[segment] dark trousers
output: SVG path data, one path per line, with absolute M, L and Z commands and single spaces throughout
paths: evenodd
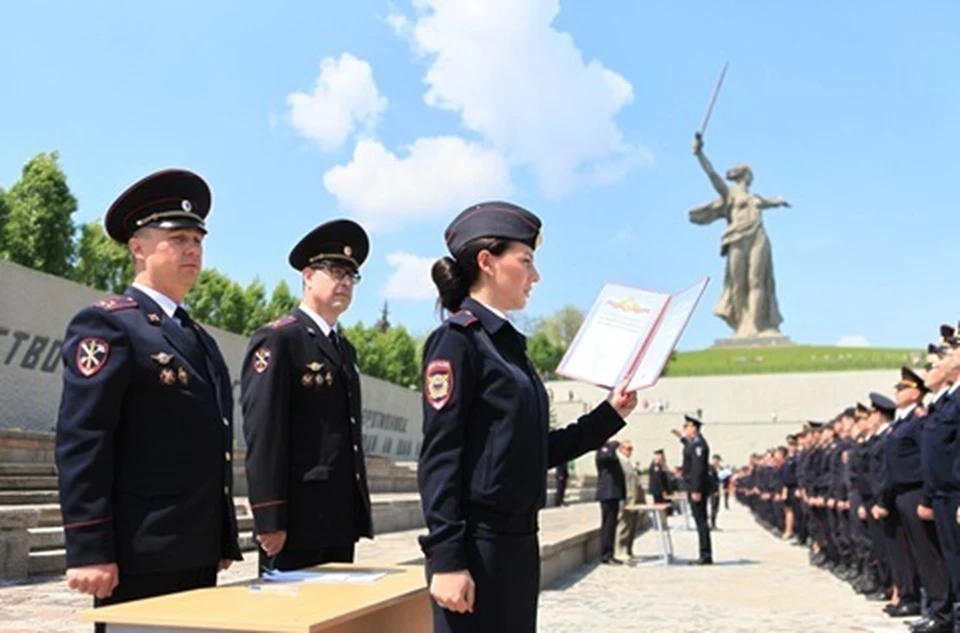
M 893 508 L 888 508 L 888 516 L 882 520 L 883 532 L 894 585 L 896 586 L 899 600 L 914 603 L 919 603 L 919 580 L 916 567 L 902 523 L 900 514 L 894 506 Z
M 946 566 L 950 577 L 953 594 L 955 599 L 960 598 L 960 526 L 956 521 L 956 513 L 960 500 L 960 496 L 939 496 L 934 498 L 933 503 L 936 530 Z
M 712 528 L 716 528 L 717 517 L 719 512 L 720 500 L 719 494 L 710 496 L 710 524 Z
M 565 492 L 567 484 L 567 477 L 556 478 L 556 493 L 555 506 L 560 506 L 564 503 Z
M 900 494 L 896 498 L 896 504 L 922 583 L 929 600 L 929 616 L 940 622 L 950 622 L 952 618 L 952 594 L 949 577 L 940 547 L 934 522 L 920 520 L 916 511 L 923 495 L 920 488 Z
M 601 545 L 601 559 L 606 560 L 614 557 L 614 553 L 616 529 L 618 520 L 620 500 L 616 499 L 600 500 L 601 512 L 601 529 L 600 533 Z
M 794 525 L 797 538 L 800 543 L 805 543 L 808 538 L 808 512 L 805 505 L 801 499 L 793 496 L 790 502 L 793 510 L 795 521 Z
M 540 580 L 539 549 L 537 536 L 533 535 L 499 535 L 473 533 L 465 539 L 468 567 L 476 587 L 473 613 L 459 614 L 441 607 L 432 599 L 433 633 L 535 633 L 537 628 L 537 604 Z M 427 581 L 429 585 L 432 574 L 429 558 L 426 564 Z
M 863 506 L 858 503 L 853 503 L 849 511 L 850 532 L 853 551 L 856 562 L 862 572 L 875 572 L 874 554 L 867 521 L 859 519 L 858 514 L 858 509 Z
M 872 561 L 877 579 L 883 588 L 889 588 L 892 584 L 891 572 L 886 540 L 884 534 L 882 523 L 875 520 L 868 510 L 867 526 L 872 548 Z M 870 508 L 874 504 L 870 503 L 867 507 Z
M 215 587 L 217 580 L 217 566 L 207 566 L 198 568 L 165 572 L 139 573 L 124 573 L 121 568 L 119 583 L 109 598 L 103 599 L 94 598 L 94 607 L 100 607 L 200 588 Z M 102 633 L 107 629 L 103 623 L 95 623 L 95 633 Z
M 825 509 L 820 507 L 811 507 L 812 524 L 811 529 L 811 535 L 813 539 L 818 545 L 822 553 L 830 560 L 834 560 L 834 545 L 829 537 L 826 513 Z
M 700 560 L 712 560 L 712 552 L 710 530 L 708 523 L 707 510 L 707 500 L 706 495 L 702 495 L 699 501 L 694 501 L 691 496 L 689 500 L 691 511 L 697 527 L 699 542 L 699 556 Z
M 269 568 L 279 571 L 290 571 L 302 569 L 326 563 L 341 562 L 350 563 L 354 561 L 355 544 L 345 546 L 330 547 L 306 550 L 292 550 L 284 549 L 274 557 L 268 557 L 262 549 L 258 549 L 259 555 L 259 575 Z
M 725 510 L 729 510 L 729 494 L 730 494 L 728 489 L 723 490 L 723 498 L 724 508 Z
M 832 509 L 827 512 L 832 519 L 833 533 L 834 540 L 836 543 L 838 561 L 845 565 L 849 565 L 853 560 L 853 550 L 850 535 L 849 515 L 847 510 Z

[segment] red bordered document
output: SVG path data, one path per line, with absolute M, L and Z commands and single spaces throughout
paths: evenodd
M 604 285 L 557 369 L 557 373 L 569 378 L 609 388 L 629 380 L 627 390 L 637 390 L 651 387 L 658 381 L 666 364 L 688 323 L 709 281 L 708 276 L 689 288 L 671 295 L 610 283 Z

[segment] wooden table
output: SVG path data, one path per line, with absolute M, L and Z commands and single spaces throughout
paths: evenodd
M 293 583 L 265 583 L 255 580 L 212 588 L 194 590 L 83 611 L 78 615 L 84 622 L 105 622 L 108 633 L 320 633 L 429 633 L 432 629 L 431 607 L 422 566 L 395 566 L 371 567 L 343 564 L 327 564 L 310 569 L 317 570 L 381 571 L 387 574 L 374 582 L 361 584 Z

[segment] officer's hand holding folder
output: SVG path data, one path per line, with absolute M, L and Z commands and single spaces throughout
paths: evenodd
M 688 289 L 672 295 L 609 283 L 604 285 L 557 369 L 557 373 L 569 378 L 609 388 L 626 383 L 626 392 L 652 387 L 658 380 L 664 367 L 695 309 L 709 281 L 706 277 Z

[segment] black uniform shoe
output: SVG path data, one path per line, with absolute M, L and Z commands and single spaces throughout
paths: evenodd
M 888 612 L 891 617 L 908 617 L 919 616 L 921 613 L 921 609 L 919 603 L 915 602 L 902 602 Z
M 911 626 L 911 633 L 951 633 L 953 630 L 953 626 L 951 622 L 946 622 L 928 618 L 925 618 L 920 620 Z

